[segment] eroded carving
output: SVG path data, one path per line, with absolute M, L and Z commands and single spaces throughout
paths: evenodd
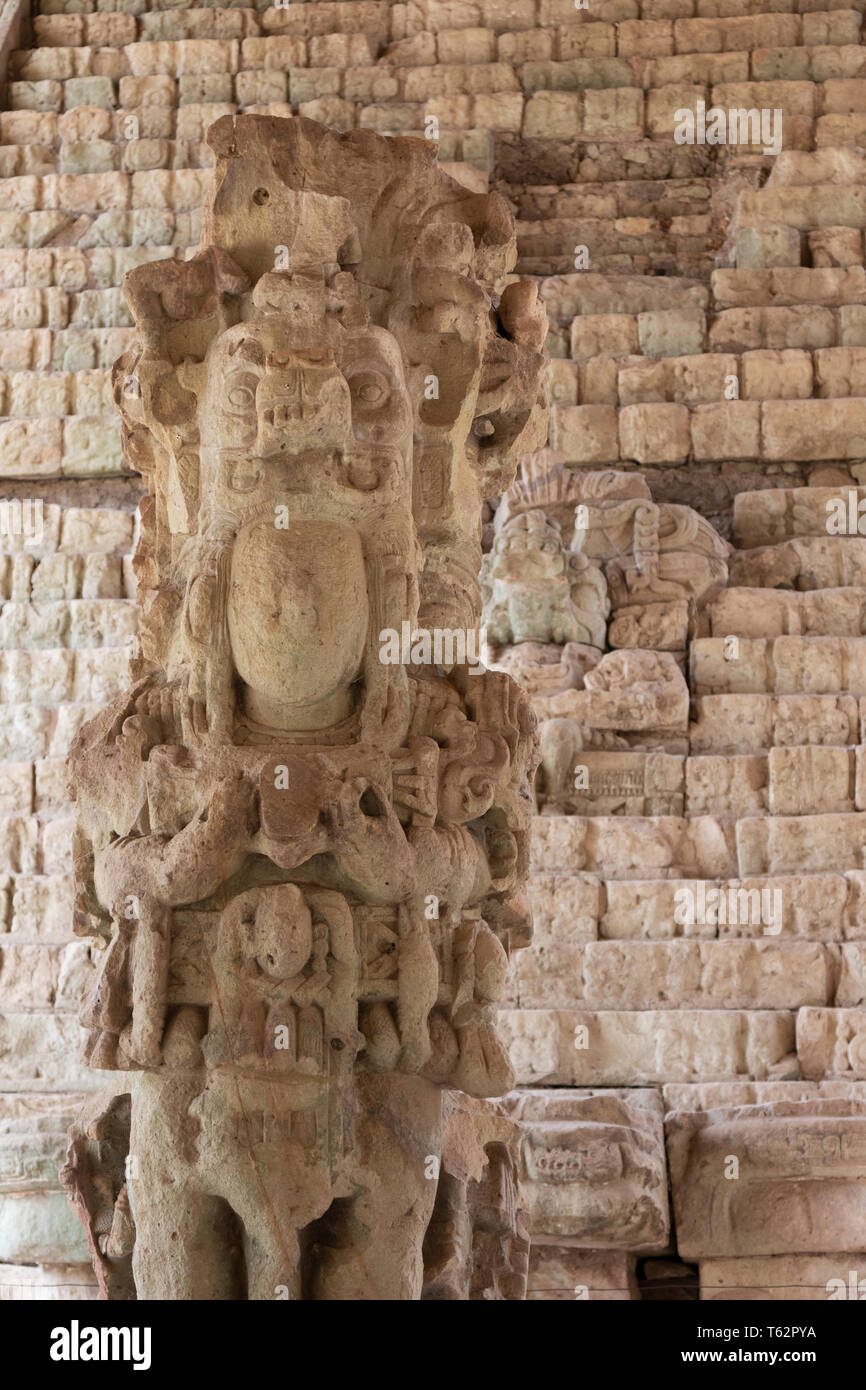
M 334 133 L 308 121 L 250 117 L 220 119 L 209 133 L 217 163 L 203 249 L 192 261 L 143 265 L 125 282 L 141 340 L 114 370 L 129 460 L 149 481 L 136 562 L 143 628 L 133 687 L 81 731 L 71 758 L 79 807 L 77 929 L 106 941 L 98 984 L 84 1011 L 92 1066 L 131 1072 L 128 1204 L 136 1238 L 130 1261 L 139 1298 L 419 1298 L 423 1287 L 422 1242 L 438 1199 L 429 1161 L 442 1158 L 443 1087 L 483 1097 L 505 1093 L 514 1078 L 494 1022 L 509 950 L 529 939 L 519 890 L 526 872 L 534 745 L 529 701 L 506 675 L 462 664 L 414 665 L 382 659 L 382 633 L 413 629 L 477 632 L 480 502 L 509 484 L 519 452 L 538 447 L 546 410 L 541 380 L 544 315 L 532 286 L 507 279 L 515 257 L 512 222 L 499 198 L 469 194 L 440 171 L 426 142 Z M 500 1183 L 503 1150 L 482 1143 L 478 1182 Z M 519 1281 L 486 1282 L 496 1297 L 517 1295 Z

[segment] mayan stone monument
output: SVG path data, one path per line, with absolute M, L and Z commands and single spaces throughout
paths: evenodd
M 502 1301 L 707 1304 L 866 1301 L 866 0 L 0 0 L 0 1302 Z

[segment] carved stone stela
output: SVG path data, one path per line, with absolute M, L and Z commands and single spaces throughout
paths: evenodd
M 478 634 L 481 502 L 510 486 L 520 454 L 539 448 L 546 428 L 542 346 L 547 325 L 534 286 L 510 276 L 516 257 L 512 218 L 498 196 L 470 193 L 442 172 L 427 141 L 336 133 L 305 119 L 224 116 L 208 132 L 217 167 L 201 250 L 189 260 L 141 265 L 124 282 L 139 338 L 113 372 L 127 462 L 148 481 L 136 561 L 142 632 L 130 689 L 81 730 L 70 761 L 78 805 L 76 930 L 105 940 L 97 984 L 83 1010 L 92 1068 L 120 1075 L 75 1124 L 64 1178 L 86 1223 L 100 1285 L 108 1298 L 329 1300 L 522 1297 L 528 1238 L 515 1182 L 516 1122 L 484 1100 L 508 1092 L 514 1077 L 494 1019 L 509 954 L 530 935 L 520 892 L 526 873 L 535 745 L 529 699 L 504 671 L 388 658 L 383 633 Z M 536 640 L 592 643 L 600 573 L 589 563 L 562 577 L 561 620 Z M 513 606 L 501 620 L 534 635 Z

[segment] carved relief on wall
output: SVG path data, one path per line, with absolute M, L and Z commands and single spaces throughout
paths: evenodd
M 640 474 L 603 470 L 586 473 L 554 464 L 543 451 L 523 463 L 523 477 L 506 490 L 495 513 L 491 546 L 483 565 L 485 634 L 490 665 L 511 675 L 530 696 L 540 723 L 541 760 L 536 786 L 539 808 L 546 814 L 579 813 L 588 809 L 575 793 L 574 774 L 584 752 L 640 749 L 678 754 L 686 753 L 689 697 L 684 670 L 689 637 L 695 634 L 698 614 L 727 582 L 729 546 L 699 513 L 683 505 L 654 502 Z M 599 795 L 604 798 L 611 789 L 605 781 Z

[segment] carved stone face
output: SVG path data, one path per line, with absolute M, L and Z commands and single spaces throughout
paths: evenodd
M 247 688 L 246 707 L 253 718 L 285 729 L 322 728 L 350 713 L 341 697 L 359 676 L 368 626 L 367 582 L 361 541 L 356 531 L 333 522 L 307 519 L 279 531 L 267 517 L 243 527 L 233 547 L 228 600 L 228 630 L 235 667 Z
M 529 512 L 510 521 L 496 539 L 492 559 L 492 575 L 499 580 L 529 583 L 562 576 L 566 565 L 566 556 L 558 528 L 538 512 Z
M 206 357 L 198 420 L 205 524 L 235 526 L 226 614 L 232 661 L 244 685 L 242 702 L 250 719 L 271 728 L 292 731 L 328 729 L 352 712 L 351 688 L 362 673 L 371 615 L 370 563 L 387 534 L 401 536 L 398 548 L 411 555 L 412 415 L 400 348 L 390 333 L 377 327 L 345 328 L 326 308 L 324 283 L 271 274 L 252 300 L 253 316 L 223 332 L 212 344 Z
M 318 325 L 295 325 L 282 314 L 267 314 L 229 329 L 214 342 L 207 356 L 207 384 L 200 411 L 200 433 L 205 492 L 216 509 L 247 516 L 271 502 L 289 502 L 298 497 L 316 498 L 343 514 L 364 504 L 357 494 L 377 494 L 375 502 L 408 503 L 413 420 L 398 345 L 390 334 L 378 328 L 347 331 L 323 313 Z

